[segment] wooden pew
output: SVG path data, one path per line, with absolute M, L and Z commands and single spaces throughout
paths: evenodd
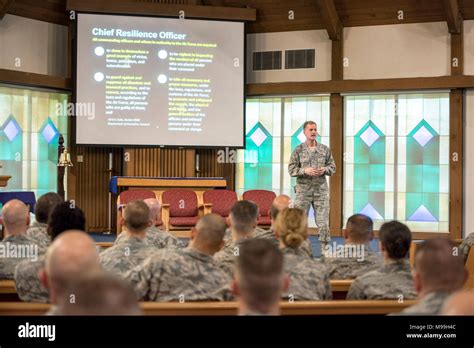
M 345 299 L 348 291 L 354 280 L 352 279 L 348 279 L 350 280 L 330 280 L 331 288 L 332 292 L 333 300 L 341 299 Z
M 423 243 L 426 240 L 413 240 L 411 243 L 410 247 L 409 256 L 410 265 L 413 267 L 414 267 L 414 263 L 416 251 L 419 245 Z M 462 242 L 464 240 L 460 239 L 452 239 L 456 246 L 459 246 Z
M 7 301 L 20 301 L 20 300 L 16 292 L 15 284 L 15 280 L 0 280 L 0 302 Z
M 400 303 L 396 300 L 353 301 L 335 300 L 330 301 L 304 301 L 291 303 L 287 302 L 281 302 L 281 310 L 283 315 L 333 315 L 354 314 L 367 315 L 396 313 L 416 303 L 416 301 L 411 300 Z M 186 316 L 235 315 L 237 312 L 237 302 L 209 302 L 169 303 L 141 302 L 140 306 L 143 311 L 144 315 L 163 316 L 173 316 L 182 315 Z M 0 316 L 23 315 L 44 315 L 50 308 L 50 304 L 29 303 L 21 302 L 17 303 L 13 302 L 0 303 Z
M 11 301 L 20 301 L 16 293 L 15 284 L 13 280 L 2 280 L 0 283 L 0 302 Z M 349 288 L 353 281 L 354 280 L 330 280 L 333 298 L 334 299 L 345 299 Z M 99 244 L 108 244 L 106 243 L 96 243 Z

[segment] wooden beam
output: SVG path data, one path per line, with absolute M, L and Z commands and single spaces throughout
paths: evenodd
M 406 78 L 380 79 L 329 81 L 295 82 L 267 83 L 247 84 L 247 96 L 274 95 L 288 94 L 292 95 L 301 94 L 332 93 L 366 92 L 385 91 L 411 90 L 416 89 L 441 89 L 470 88 L 474 88 L 474 75 L 465 75 L 461 76 L 450 76 Z
M 451 33 L 451 75 L 464 75 L 464 35 L 463 37 L 464 30 L 464 26 L 463 21 L 461 21 L 460 28 L 460 33 Z
M 449 226 L 450 238 L 455 239 L 462 238 L 463 214 L 463 133 L 463 90 L 457 89 L 450 92 L 450 98 L 450 166 L 449 177 L 450 181 L 449 200 Z
M 344 56 L 343 49 L 343 39 L 342 36 L 340 40 L 332 40 L 331 43 L 331 80 L 343 80 L 343 68 L 344 70 L 343 63 Z
M 32 73 L 4 69 L 0 69 L 0 82 L 2 83 L 33 87 L 46 88 L 56 89 L 70 91 L 72 90 L 72 81 L 70 78 Z
M 322 21 L 328 33 L 329 38 L 332 40 L 340 40 L 342 33 L 342 25 L 335 7 L 334 0 L 317 0 L 317 6 L 318 6 Z
M 447 23 L 448 27 L 450 33 L 454 33 L 459 34 L 461 30 L 462 15 L 459 9 L 458 1 L 456 0 L 443 0 L 443 5 L 445 10 Z
M 227 7 L 209 6 L 183 5 L 168 4 L 150 3 L 122 2 L 102 0 L 67 0 L 67 9 L 82 12 L 89 12 L 136 15 L 161 16 L 166 16 L 179 17 L 180 11 L 184 11 L 185 18 L 196 18 L 219 19 L 250 21 L 256 21 L 256 9 Z
M 344 132 L 343 121 L 344 117 L 343 108 L 343 97 L 339 94 L 330 94 L 330 146 L 336 165 L 336 172 L 330 179 L 330 219 L 329 224 L 331 232 L 331 235 L 342 235 L 343 219 L 342 220 L 343 210 L 343 154 Z
M 0 0 L 0 20 L 2 20 L 5 15 L 8 11 L 14 2 L 14 0 Z

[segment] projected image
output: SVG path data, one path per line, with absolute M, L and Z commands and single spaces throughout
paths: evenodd
M 95 116 L 77 117 L 77 144 L 129 145 L 223 146 L 242 147 L 244 143 L 244 94 L 244 23 L 230 22 L 84 14 L 78 15 L 77 75 L 76 102 L 80 104 L 94 104 Z

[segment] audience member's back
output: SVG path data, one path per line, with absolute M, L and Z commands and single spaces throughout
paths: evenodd
M 46 248 L 51 242 L 51 237 L 48 233 L 48 225 L 47 225 L 49 216 L 54 209 L 56 205 L 57 205 L 63 202 L 62 198 L 58 194 L 53 192 L 49 192 L 41 196 L 37 201 L 35 205 L 35 220 L 28 229 L 27 232 L 28 236 L 29 236 L 38 242 L 38 244 Z
M 22 261 L 29 262 L 36 261 L 40 255 L 44 253 L 45 249 L 39 245 L 33 238 L 27 235 L 27 231 L 29 224 L 29 211 L 27 206 L 21 201 L 15 199 L 7 202 L 3 208 L 4 239 L 0 243 L 1 256 L 0 257 L 0 279 L 13 279 L 15 267 Z
M 230 277 L 214 263 L 213 256 L 223 245 L 223 238 L 226 226 L 225 221 L 217 214 L 208 214 L 200 219 L 191 233 L 191 242 L 189 247 L 185 249 L 161 249 L 153 256 L 147 259 L 143 264 L 136 267 L 125 275 L 125 279 L 130 279 L 140 300 L 164 302 L 173 301 L 191 301 L 222 300 L 226 299 L 226 292 L 219 291 L 230 282 Z
M 101 263 L 105 270 L 109 271 L 123 278 L 126 273 L 136 266 L 140 264 L 148 257 L 157 252 L 156 248 L 148 244 L 146 237 L 146 230 L 151 226 L 150 212 L 146 203 L 139 200 L 129 202 L 126 206 L 123 222 L 126 228 L 122 238 L 111 247 L 100 254 Z
M 352 216 L 348 219 L 346 228 L 343 233 L 345 238 L 345 246 L 336 246 L 335 243 L 327 245 L 325 249 L 325 262 L 328 267 L 331 279 L 353 279 L 363 274 L 381 267 L 383 261 L 381 256 L 376 254 L 370 247 L 370 242 L 373 238 L 373 223 L 370 217 L 361 214 L 357 214 Z
M 411 233 L 407 226 L 397 221 L 392 221 L 383 224 L 380 229 L 380 239 L 381 249 L 384 255 L 384 265 L 378 269 L 367 273 L 356 278 L 348 291 L 347 298 L 352 300 L 361 299 L 395 299 L 400 300 L 409 299 L 413 299 L 417 296 L 411 272 L 410 264 L 406 258 L 408 254 L 411 242 Z
M 43 254 L 37 261 L 31 261 L 27 260 L 20 263 L 16 266 L 14 277 L 16 285 L 16 291 L 21 300 L 29 302 L 37 302 L 46 303 L 49 299 L 49 295 L 48 291 L 41 283 L 38 274 L 45 264 L 45 258 Z M 77 230 L 84 231 L 86 227 L 86 221 L 83 211 L 71 202 L 57 203 L 49 214 L 47 229 L 50 236 L 53 242 L 62 233 L 69 230 Z
M 303 241 L 307 239 L 307 219 L 303 210 L 295 208 L 287 208 L 278 214 L 274 228 L 277 238 L 279 238 L 284 258 L 284 265 L 285 273 L 289 275 L 290 279 L 289 289 L 283 297 L 295 300 L 323 300 L 332 298 L 331 289 L 327 267 L 318 261 L 310 259 L 307 256 L 300 248 Z
M 401 314 L 430 315 L 435 315 L 439 313 L 445 300 L 454 292 L 460 290 L 463 286 L 467 278 L 467 274 L 462 256 L 457 253 L 455 245 L 451 240 L 443 238 L 436 238 L 425 241 L 418 248 L 415 257 L 415 262 L 413 276 L 416 289 L 418 293 L 418 297 L 420 301 L 416 304 L 404 310 Z

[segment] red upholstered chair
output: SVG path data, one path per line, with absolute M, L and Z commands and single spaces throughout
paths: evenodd
M 117 217 L 117 235 L 122 231 L 122 227 L 120 223 L 121 216 L 123 218 L 124 209 L 127 203 L 134 200 L 144 200 L 150 198 L 156 198 L 154 191 L 144 190 L 127 190 L 122 192 L 121 192 L 117 199 L 117 210 L 118 208 Z
M 244 200 L 252 201 L 257 204 L 259 208 L 259 212 L 258 225 L 264 227 L 269 227 L 271 224 L 270 212 L 272 203 L 276 196 L 274 192 L 266 190 L 250 190 L 243 193 L 242 198 Z
M 204 204 L 210 204 L 211 212 L 220 215 L 225 219 L 229 216 L 230 210 L 237 201 L 238 200 L 236 192 L 229 190 L 209 190 L 204 192 L 203 197 Z
M 175 230 L 187 230 L 192 228 L 197 222 L 200 217 L 206 213 L 204 210 L 204 206 L 199 206 L 196 192 L 184 189 L 172 189 L 163 192 L 162 197 L 162 217 L 166 231 Z

